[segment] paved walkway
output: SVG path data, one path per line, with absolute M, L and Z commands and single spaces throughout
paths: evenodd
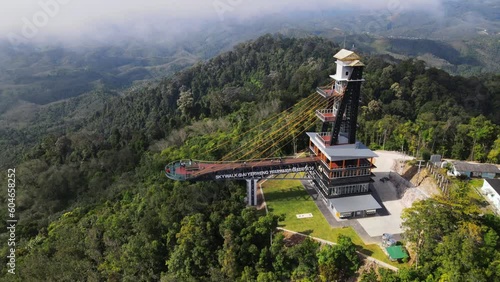
M 396 267 L 379 260 L 362 253 L 358 251 L 356 251 L 357 253 L 366 259 L 370 261 L 372 261 L 385 268 L 386 268 L 390 269 L 394 271 L 398 271 L 398 268 Z M 289 233 L 296 234 L 306 237 L 308 237 L 321 243 L 331 245 L 336 245 L 336 243 L 311 236 L 301 233 L 278 227 L 277 229 L 280 230 L 284 231 Z
M 351 226 L 365 243 L 366 244 L 381 244 L 381 236 L 375 237 L 370 237 L 368 234 L 356 219 L 346 220 L 337 220 L 330 210 L 317 194 L 317 192 L 309 180 L 301 180 L 301 182 L 308 193 L 312 198 L 327 221 L 332 227 L 337 228 Z M 264 193 L 261 186 L 267 180 L 265 179 L 259 182 L 258 197 L 258 205 L 259 209 L 265 208 L 268 214 L 267 206 L 265 199 Z M 366 259 L 374 262 L 383 267 L 390 269 L 394 271 L 398 271 L 398 268 L 379 260 L 359 252 L 356 252 Z M 277 229 L 299 235 L 309 237 L 324 244 L 335 245 L 335 243 L 330 241 L 289 230 L 283 228 L 277 227 Z M 399 235 L 394 235 L 395 240 L 400 240 Z

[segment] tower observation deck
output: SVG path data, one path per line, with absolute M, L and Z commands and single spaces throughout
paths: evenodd
M 326 108 L 315 109 L 315 114 L 321 123 L 321 132 L 305 132 L 309 138 L 308 156 L 298 158 L 288 157 L 235 162 L 213 162 L 193 160 L 178 161 L 168 164 L 165 168 L 165 173 L 168 178 L 182 181 L 186 180 L 191 181 L 237 179 L 247 180 L 248 200 L 250 205 L 256 205 L 256 184 L 258 180 L 273 175 L 299 174 L 301 179 L 308 179 L 313 182 L 316 190 L 325 203 L 337 217 L 357 217 L 375 214 L 381 207 L 370 193 L 370 185 L 372 181 L 372 170 L 375 166 L 373 160 L 377 155 L 356 139 L 357 119 L 364 65 L 359 55 L 347 49 L 343 49 L 333 56 L 336 60 L 336 75 L 330 75 L 332 82 L 329 86 L 316 88 L 316 92 L 325 103 Z

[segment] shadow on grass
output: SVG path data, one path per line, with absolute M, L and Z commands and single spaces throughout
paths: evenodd
M 309 200 L 310 198 L 309 194 L 301 187 L 291 187 L 293 188 L 288 188 L 280 189 L 280 191 L 266 192 L 266 200 L 271 201 L 280 201 L 301 200 Z
M 308 230 L 300 231 L 298 232 L 301 233 L 305 235 L 310 235 L 312 234 L 314 230 L 310 229 L 306 229 Z
M 266 209 L 262 208 L 263 209 L 257 209 L 257 210 L 256 212 L 259 217 L 267 215 L 266 214 Z
M 270 205 L 267 206 L 268 208 L 269 213 L 273 213 L 274 212 L 274 208 Z
M 356 245 L 357 252 L 358 250 L 359 252 L 368 256 L 372 256 L 373 252 L 373 251 L 366 249 L 365 250 L 362 246 Z
M 490 205 L 487 201 L 483 200 L 475 199 L 471 199 L 471 203 L 475 204 L 476 205 L 481 208 L 484 208 Z

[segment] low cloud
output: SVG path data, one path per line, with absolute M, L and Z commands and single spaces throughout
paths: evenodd
M 244 21 L 268 15 L 282 15 L 288 13 L 300 11 L 309 12 L 320 12 L 325 10 L 354 11 L 376 10 L 388 14 L 397 14 L 410 10 L 423 10 L 432 13 L 440 9 L 440 1 L 428 0 L 360 0 L 356 1 L 342 0 L 314 0 L 310 1 L 296 0 L 281 1 L 257 0 L 188 0 L 184 1 L 176 0 L 146 0 L 142 1 L 122 0 L 18 0 L 16 1 L 5 1 L 1 4 L 0 17 L 0 37 L 8 37 L 11 42 L 27 40 L 68 39 L 87 37 L 104 38 L 119 33 L 123 36 L 145 36 L 149 33 L 168 30 L 171 34 L 180 33 L 191 28 L 196 28 L 208 23 L 222 23 L 236 20 Z

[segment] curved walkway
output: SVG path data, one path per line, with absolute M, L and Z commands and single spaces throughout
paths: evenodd
M 379 260 L 372 257 L 366 255 L 358 251 L 356 251 L 359 255 L 368 260 L 374 262 L 380 266 L 390 269 L 394 271 L 400 270 L 396 267 Z M 334 245 L 336 245 L 336 243 L 319 238 L 311 236 L 298 232 L 293 231 L 278 227 L 277 229 L 280 230 L 290 233 L 295 234 L 306 237 L 308 237 L 323 244 Z
M 346 226 L 350 226 L 354 229 L 364 242 L 369 244 L 374 242 L 378 244 L 381 240 L 381 238 L 374 238 L 370 237 L 360 224 L 356 220 L 352 221 L 337 221 L 328 209 L 322 200 L 317 196 L 316 191 L 309 183 L 309 182 L 303 179 L 302 183 L 317 205 L 318 208 L 324 216 L 329 224 L 333 227 L 339 228 Z M 259 183 L 258 195 L 258 209 L 265 208 L 267 214 L 269 213 L 261 184 L 267 180 L 266 178 Z M 396 267 L 357 251 L 358 254 L 368 260 L 376 263 L 380 266 L 390 269 L 394 271 L 398 271 L 398 268 Z M 302 236 L 309 237 L 321 243 L 331 245 L 335 245 L 336 243 L 319 238 L 311 236 L 298 232 L 279 227 L 276 229 L 295 234 Z

